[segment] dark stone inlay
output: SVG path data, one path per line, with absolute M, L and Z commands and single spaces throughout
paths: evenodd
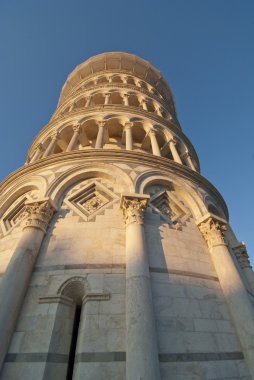
M 39 266 L 34 268 L 34 271 L 37 272 L 54 271 L 59 270 L 88 269 L 125 269 L 126 265 L 124 264 L 69 264 L 65 265 L 54 265 L 50 266 L 40 267 Z
M 179 275 L 183 276 L 199 278 L 208 280 L 217 281 L 218 283 L 219 279 L 217 277 L 203 274 L 194 272 L 190 272 L 186 271 L 176 270 L 164 268 L 158 268 L 150 267 L 150 272 L 155 273 L 163 273 Z
M 93 269 L 106 269 L 104 270 L 113 269 L 117 269 L 126 270 L 126 264 L 68 264 L 66 265 L 55 265 L 42 267 L 35 267 L 34 270 L 36 272 L 43 272 L 50 271 L 65 270 L 82 269 L 86 270 Z M 217 277 L 203 274 L 199 273 L 185 271 L 177 270 L 173 270 L 165 268 L 160 268 L 150 267 L 150 272 L 155 273 L 164 273 L 184 276 L 197 278 L 214 281 L 219 281 Z
M 170 362 L 177 362 L 210 361 L 233 360 L 244 360 L 243 352 L 222 352 L 216 353 L 163 353 L 159 354 L 159 361 L 163 363 Z M 69 356 L 64 354 L 46 353 L 10 353 L 6 355 L 5 362 L 37 362 L 60 363 L 67 363 Z M 126 362 L 126 352 L 83 352 L 76 354 L 75 362 Z
M 159 354 L 159 361 L 162 362 L 189 362 L 198 361 L 196 362 L 203 361 L 208 361 L 229 360 L 243 360 L 244 358 L 243 353 L 241 352 L 223 352 L 219 353 L 175 353 L 169 354 L 165 353 L 163 354 Z
M 125 362 L 126 360 L 126 353 L 124 352 L 82 352 L 84 353 L 80 353 L 76 354 L 75 362 Z
M 69 356 L 64 354 L 46 353 L 10 353 L 6 355 L 5 362 L 40 362 L 61 363 L 66 363 L 68 362 L 68 358 Z

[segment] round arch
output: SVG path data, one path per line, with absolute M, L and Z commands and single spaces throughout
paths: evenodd
M 121 169 L 115 166 L 110 164 L 104 165 L 97 165 L 91 168 L 91 165 L 81 165 L 77 167 L 72 168 L 56 179 L 49 188 L 46 195 L 51 198 L 58 208 L 60 206 L 61 198 L 64 193 L 70 186 L 75 184 L 78 181 L 87 179 L 91 178 L 95 178 L 102 177 L 107 179 L 114 183 L 116 182 L 122 186 L 123 192 L 133 192 L 134 188 L 131 178 Z
M 145 192 L 145 188 L 150 185 L 155 184 L 160 184 L 167 185 L 172 187 L 172 184 L 175 190 L 181 197 L 186 203 L 190 209 L 196 221 L 208 212 L 203 201 L 198 193 L 189 185 L 182 181 L 176 180 L 173 175 L 169 177 L 168 174 L 163 175 L 159 172 L 155 171 L 147 171 L 141 175 L 136 179 L 135 186 L 135 192 L 143 194 Z

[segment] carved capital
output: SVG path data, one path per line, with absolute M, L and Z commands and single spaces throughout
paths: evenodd
M 51 140 L 57 140 L 59 137 L 59 132 L 57 131 L 55 132 L 53 132 L 51 136 Z
M 239 264 L 242 269 L 250 267 L 251 269 L 251 267 L 250 263 L 249 258 L 246 247 L 243 241 L 242 243 L 237 246 L 233 247 L 233 251 L 236 257 Z
M 126 122 L 124 125 L 124 128 L 127 129 L 131 129 L 133 125 L 134 124 L 130 122 Z
M 223 219 L 213 216 L 215 215 L 209 214 L 208 217 L 201 221 L 202 222 L 197 223 L 198 227 L 204 238 L 207 244 L 209 249 L 210 249 L 218 245 L 225 244 L 224 235 L 224 234 L 226 230 L 226 223 Z
M 103 119 L 102 121 L 98 121 L 97 124 L 99 128 L 104 128 L 106 125 L 106 123 Z
M 23 229 L 30 227 L 41 229 L 45 234 L 50 221 L 55 210 L 55 209 L 49 200 L 40 200 L 42 201 L 37 201 L 30 203 L 30 202 L 26 204 L 24 211 L 22 214 L 22 216 L 23 222 L 22 220 Z
M 122 195 L 120 207 L 122 208 L 125 221 L 127 225 L 132 223 L 143 224 L 144 214 L 146 208 L 148 203 L 149 196 L 136 194 L 132 194 L 134 195 Z
M 79 133 L 80 131 L 81 126 L 78 124 L 77 124 L 73 126 L 73 131 Z

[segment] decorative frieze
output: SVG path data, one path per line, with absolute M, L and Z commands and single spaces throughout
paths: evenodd
M 38 201 L 31 203 L 27 203 L 23 212 L 22 216 L 23 222 L 22 220 L 23 229 L 28 227 L 32 227 L 40 229 L 45 233 L 46 233 L 47 228 L 54 212 L 55 211 L 53 206 L 52 205 L 49 200 L 41 200 L 43 201 Z
M 144 214 L 146 208 L 148 203 L 149 196 L 145 195 L 133 194 L 135 195 L 122 195 L 121 203 L 121 207 L 123 211 L 124 219 L 125 217 L 125 222 L 127 225 L 132 223 L 143 224 Z

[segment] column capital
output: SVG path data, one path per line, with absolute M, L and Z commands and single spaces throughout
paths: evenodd
M 98 127 L 105 127 L 106 123 L 106 121 L 102 120 L 103 121 L 98 121 L 97 123 Z
M 51 138 L 53 140 L 57 140 L 59 137 L 59 133 L 60 132 L 56 131 L 52 133 Z
M 249 256 L 247 252 L 247 249 L 244 242 L 241 242 L 240 244 L 232 248 L 235 255 L 239 264 L 242 269 L 250 267 L 251 269 L 251 265 L 249 260 Z
M 40 151 L 44 150 L 43 149 L 43 147 L 41 143 L 39 143 L 36 148 L 37 149 Z
M 192 158 L 192 156 L 189 151 L 187 151 L 183 153 L 182 156 L 184 158 L 189 158 L 187 157 Z
M 155 135 L 156 133 L 156 129 L 152 128 L 151 128 L 148 133 L 148 134 Z
M 74 132 L 80 132 L 81 125 L 78 123 L 72 127 Z
M 133 123 L 131 122 L 126 122 L 124 125 L 124 129 L 129 129 L 133 127 Z
M 31 202 L 27 202 L 23 213 L 22 216 L 23 221 L 22 222 L 23 229 L 30 227 L 41 229 L 45 234 L 47 229 L 47 228 L 52 216 L 56 209 L 51 201 L 47 198 L 44 199 Z
M 124 216 L 125 222 L 127 225 L 132 223 L 143 224 L 144 214 L 146 208 L 150 197 L 149 195 L 141 194 L 143 195 L 137 194 L 122 194 L 121 198 L 120 207 L 122 208 Z
M 214 247 L 218 245 L 225 245 L 225 243 L 224 234 L 227 228 L 227 222 L 223 219 L 212 214 L 208 213 L 201 220 L 197 222 L 196 223 L 205 240 L 207 244 L 209 249 Z
M 168 142 L 174 145 L 178 144 L 177 143 L 177 142 L 174 137 L 173 137 L 169 139 Z

